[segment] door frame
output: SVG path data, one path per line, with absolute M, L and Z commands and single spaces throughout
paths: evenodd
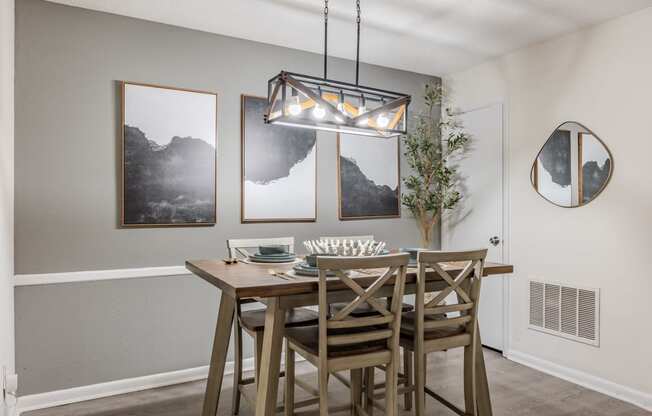
M 458 109 L 455 113 L 459 115 L 495 106 L 499 106 L 501 111 L 501 160 L 503 180 L 501 185 L 502 187 L 502 242 L 503 246 L 502 255 L 502 262 L 509 264 L 511 257 L 511 189 L 510 164 L 510 137 L 508 128 L 509 124 L 508 112 L 508 104 L 505 99 L 499 99 L 477 105 L 469 106 Z M 510 310 L 511 300 L 511 280 L 508 278 L 503 278 L 503 349 L 502 353 L 505 358 L 509 354 L 512 329 L 512 322 Z M 441 242 L 446 241 L 445 237 L 448 228 L 441 226 Z
M 6 197 L 0 199 L 0 300 L 0 317 L 3 321 L 0 325 L 0 412 L 6 404 L 8 413 L 12 415 L 15 399 L 8 395 L 6 403 L 2 394 L 4 387 L 3 367 L 6 367 L 6 376 L 13 376 L 15 372 L 15 328 L 14 305 L 14 86 L 15 64 L 14 56 L 15 44 L 15 0 L 9 0 L 0 3 L 0 53 L 2 57 L 1 61 L 9 63 L 0 67 L 0 171 L 0 187 L 7 190 Z

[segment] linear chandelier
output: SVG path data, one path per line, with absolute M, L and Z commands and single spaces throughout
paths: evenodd
M 356 0 L 357 23 L 357 42 L 355 84 L 327 79 L 328 14 L 328 0 L 324 1 L 324 74 L 322 78 L 283 71 L 268 81 L 268 104 L 264 117 L 265 123 L 312 129 L 386 138 L 401 135 L 407 133 L 408 107 L 411 99 L 410 95 L 359 85 L 360 26 L 361 20 L 360 0 Z

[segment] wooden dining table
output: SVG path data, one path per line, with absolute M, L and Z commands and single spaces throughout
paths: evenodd
M 279 272 L 289 272 L 292 266 L 267 264 L 262 265 L 239 263 L 229 265 L 221 260 L 187 260 L 186 269 L 221 290 L 219 308 L 203 407 L 202 416 L 216 416 L 232 329 L 236 300 L 253 299 L 266 304 L 264 336 L 255 401 L 255 416 L 270 416 L 276 414 L 282 345 L 285 323 L 285 311 L 289 308 L 318 305 L 318 278 L 270 274 L 269 269 Z M 492 416 L 491 402 L 482 348 L 477 348 L 478 354 L 476 361 L 479 416 Z M 336 279 L 327 283 L 329 302 L 340 302 L 354 299 L 356 294 Z M 486 262 L 484 269 L 484 276 L 497 276 L 513 273 L 513 265 Z M 448 285 L 434 273 L 427 273 L 427 292 L 442 291 Z M 416 292 L 416 268 L 409 268 L 406 279 L 405 295 Z M 354 278 L 363 288 L 372 283 L 378 277 L 361 275 Z M 443 266 L 452 275 L 462 270 L 462 264 L 450 263 Z M 392 288 L 391 279 L 385 289 L 390 297 Z M 475 340 L 481 345 L 479 333 Z

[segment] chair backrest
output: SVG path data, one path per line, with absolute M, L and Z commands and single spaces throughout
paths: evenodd
M 294 252 L 294 237 L 280 237 L 276 238 L 265 238 L 243 239 L 227 239 L 227 247 L 229 258 L 247 258 L 251 254 L 249 250 L 257 248 L 260 246 L 276 245 L 287 246 L 289 252 Z
M 380 256 L 360 257 L 317 257 L 317 265 L 319 272 L 319 355 L 326 358 L 329 346 L 353 346 L 386 339 L 388 349 L 397 349 L 400 333 L 400 320 L 406 273 L 409 257 L 407 253 Z M 357 295 L 350 303 L 330 317 L 329 314 L 330 306 L 327 294 L 327 271 L 334 272 L 334 276 Z M 365 302 L 378 312 L 378 316 L 357 317 L 350 315 L 356 308 Z M 360 275 L 373 281 L 363 288 L 356 280 L 347 274 L 347 271 L 365 270 Z M 389 295 L 379 290 L 390 283 L 394 275 L 394 285 L 391 295 L 392 301 L 388 308 L 387 302 L 378 298 L 385 298 Z M 346 333 L 329 334 L 328 330 L 353 330 Z
M 453 252 L 431 251 L 419 251 L 418 256 L 418 268 L 417 287 L 415 307 L 417 328 L 421 327 L 425 330 L 442 328 L 457 325 L 465 325 L 467 333 L 473 333 L 477 323 L 477 311 L 480 295 L 481 281 L 487 249 Z M 438 277 L 447 283 L 447 287 L 426 303 L 425 298 L 426 276 L 428 267 L 432 269 Z M 453 276 L 446 269 L 446 263 L 455 263 L 456 267 L 462 266 L 462 271 Z M 457 304 L 443 304 L 444 300 L 452 293 L 457 294 Z M 459 312 L 460 316 L 448 316 L 444 314 Z M 437 319 L 426 320 L 425 317 L 437 315 Z
M 339 240 L 340 241 L 345 240 L 362 241 L 363 243 L 369 241 L 374 241 L 374 236 L 372 235 L 361 235 L 359 236 L 320 236 L 320 240 L 323 241 Z

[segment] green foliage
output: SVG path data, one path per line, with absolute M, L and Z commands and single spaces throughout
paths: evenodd
M 450 159 L 459 155 L 465 151 L 470 138 L 461 125 L 456 114 L 447 105 L 445 93 L 440 84 L 426 84 L 424 98 L 426 107 L 424 112 L 416 117 L 414 127 L 403 139 L 404 154 L 411 169 L 411 174 L 403 179 L 406 191 L 402 196 L 402 204 L 410 210 L 423 227 L 432 227 L 436 222 L 438 217 L 443 211 L 454 209 L 462 197 L 456 170 Z M 443 115 L 439 112 L 444 108 Z

